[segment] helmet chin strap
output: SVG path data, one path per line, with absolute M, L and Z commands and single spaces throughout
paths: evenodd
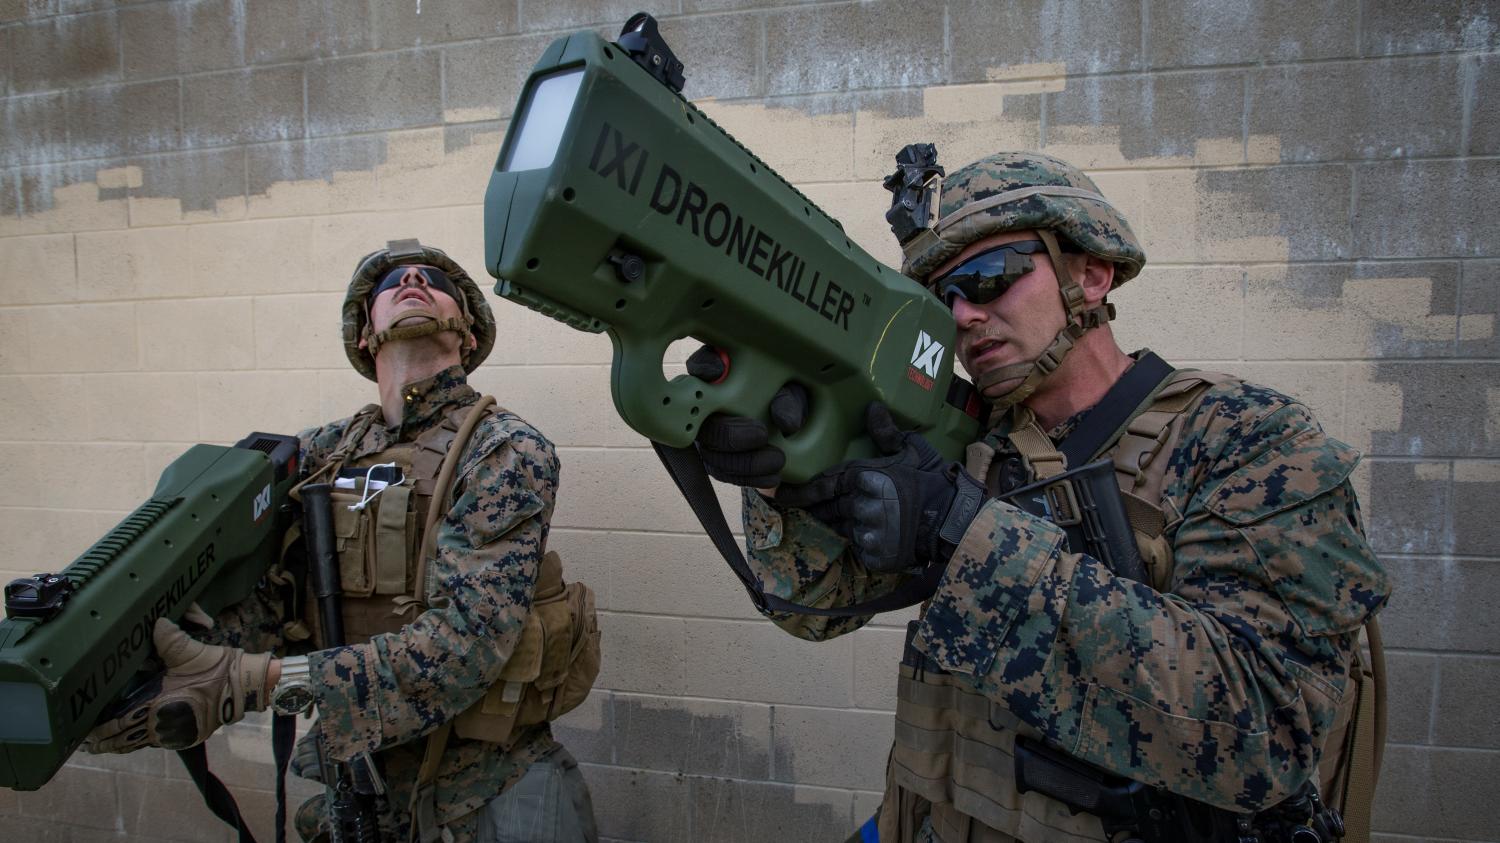
M 427 318 L 418 324 L 394 327 L 378 332 L 371 332 L 366 322 L 365 336 L 368 352 L 374 359 L 380 347 L 393 340 L 408 340 L 432 335 L 446 331 L 451 331 L 460 335 L 462 344 L 470 337 L 469 322 L 462 316 L 442 320 Z
M 1028 399 L 1050 374 L 1058 368 L 1066 355 L 1087 331 L 1114 318 L 1115 312 L 1112 304 L 1105 303 L 1093 308 L 1087 308 L 1083 288 L 1072 277 L 1054 233 L 1044 229 L 1037 232 L 1044 243 L 1052 263 L 1068 321 L 1040 356 L 1032 362 L 1010 365 L 981 374 L 975 381 L 981 392 L 993 385 L 1018 378 L 1023 378 L 1019 384 L 997 397 L 988 399 L 994 408 L 1002 412 L 990 414 L 995 421 L 1004 416 L 1004 411 Z

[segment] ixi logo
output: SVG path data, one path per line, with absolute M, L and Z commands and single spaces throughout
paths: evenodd
M 268 483 L 256 496 L 253 501 L 253 521 L 258 523 L 270 508 L 272 492 L 271 485 Z
M 929 391 L 933 388 L 942 360 L 945 349 L 944 345 L 935 341 L 924 330 L 919 332 L 907 373 L 908 379 Z

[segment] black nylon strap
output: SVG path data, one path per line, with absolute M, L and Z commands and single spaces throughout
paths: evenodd
M 276 772 L 276 807 L 275 816 L 276 828 L 275 837 L 276 843 L 285 843 L 286 811 L 286 775 L 295 739 L 295 717 L 291 715 L 274 715 L 272 722 L 273 759 Z
M 942 565 L 931 565 L 920 574 L 903 582 L 892 591 L 877 598 L 850 606 L 829 609 L 804 606 L 761 591 L 738 543 L 734 538 L 718 502 L 701 459 L 694 447 L 676 448 L 652 441 L 653 446 L 667 471 L 718 550 L 747 591 L 757 610 L 785 612 L 830 617 L 857 617 L 905 608 L 921 602 L 934 593 L 944 569 Z
M 239 843 L 257 843 L 243 819 L 233 796 L 225 785 L 208 768 L 205 743 L 176 752 L 210 810 L 222 821 L 236 829 Z
M 1092 461 L 1099 452 L 1110 446 L 1130 418 L 1165 380 L 1173 374 L 1174 368 L 1152 352 L 1146 351 L 1116 382 L 1099 402 L 1088 412 L 1071 433 L 1058 443 L 1058 449 L 1066 458 L 1066 467 L 1081 467 Z

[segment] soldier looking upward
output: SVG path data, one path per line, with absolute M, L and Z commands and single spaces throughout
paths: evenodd
M 224 611 L 192 637 L 165 619 L 158 620 L 153 640 L 167 668 L 156 694 L 90 735 L 90 752 L 128 752 L 147 745 L 179 749 L 202 743 L 217 727 L 269 706 L 282 716 L 316 709 L 318 720 L 298 745 L 292 770 L 303 777 L 320 778 L 320 759 L 368 759 L 384 788 L 383 841 L 592 841 L 597 838 L 588 790 L 573 758 L 551 735 L 549 721 L 584 699 L 599 669 L 599 649 L 592 594 L 582 584 L 563 584 L 561 562 L 546 547 L 560 467 L 552 445 L 538 430 L 467 386 L 466 377 L 486 358 L 495 340 L 495 320 L 478 286 L 445 252 L 405 239 L 360 260 L 343 305 L 343 345 L 355 369 L 378 385 L 380 403 L 299 435 L 304 482 L 331 482 L 346 645 L 328 646 L 318 639 L 317 600 L 303 599 L 307 584 L 279 575 L 250 598 Z M 295 822 L 304 840 L 327 839 L 330 792 L 304 803 Z
M 1018 775 L 1018 747 L 1041 746 L 1122 793 L 1135 781 L 1176 829 L 1154 839 L 1280 840 L 1293 822 L 1320 823 L 1324 839 L 1336 838 L 1338 822 L 1313 794 L 1342 809 L 1361 797 L 1350 794 L 1355 711 L 1372 696 L 1360 673 L 1358 634 L 1389 598 L 1389 582 L 1366 542 L 1349 476 L 1359 455 L 1325 434 L 1306 407 L 1286 395 L 1230 376 L 1173 368 L 1148 351 L 1126 354 L 1111 335 L 1108 293 L 1140 272 L 1146 256 L 1126 221 L 1081 170 L 1036 153 L 1001 153 L 963 167 L 944 180 L 936 224 L 905 242 L 903 271 L 949 304 L 958 328 L 956 352 L 990 406 L 988 427 L 961 464 L 945 462 L 919 434 L 899 431 L 881 404 L 869 408 L 868 432 L 885 456 L 838 465 L 802 487 L 779 486 L 784 457 L 758 419 L 716 416 L 703 425 L 696 444 L 711 475 L 743 486 L 746 545 L 764 591 L 819 608 L 855 605 L 925 571 L 937 586 L 911 626 L 899 679 L 896 734 L 878 826 L 881 841 L 1101 841 L 1128 820 L 1070 809 Z M 1012 490 L 1101 459 L 1110 459 L 1146 574 L 1131 580 L 1065 543 L 1065 530 L 997 498 Z M 770 613 L 771 620 L 798 637 L 821 641 L 852 631 L 870 620 Z M 794 386 L 779 394 L 771 415 L 784 434 L 799 430 L 808 407 Z M 710 381 L 723 373 L 716 354 L 703 349 L 689 360 L 689 372 Z M 1154 838 L 1138 822 L 1135 840 Z

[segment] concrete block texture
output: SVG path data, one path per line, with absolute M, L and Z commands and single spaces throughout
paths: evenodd
M 6 305 L 45 304 L 66 302 L 78 299 L 77 266 L 71 256 L 75 235 L 68 234 L 7 238 L 0 252 L 0 282 L 7 294 Z M 10 334 L 0 342 L 17 341 L 16 335 Z
M 1143 273 L 1110 295 L 1120 313 L 1111 327 L 1123 348 L 1149 347 L 1168 360 L 1231 358 L 1239 355 L 1244 347 L 1245 271 L 1237 267 L 1211 266 L 1174 267 L 1149 264 Z M 1261 338 L 1256 337 L 1253 347 L 1263 349 Z
M 601 609 L 629 613 L 750 620 L 759 619 L 743 587 L 705 535 L 626 532 L 555 527 L 548 546 L 562 554 L 570 575 L 591 584 Z M 574 468 L 570 462 L 564 464 L 560 494 L 564 498 L 570 493 L 572 476 L 589 468 L 586 464 Z M 544 425 L 539 425 L 544 432 L 552 430 Z
M 1440 658 L 1432 655 L 1387 651 L 1386 656 L 1387 678 L 1387 744 L 1427 744 L 1431 742 L 1434 704 L 1440 697 Z
M 897 4 L 842 4 L 788 9 L 765 19 L 766 94 L 808 93 L 862 89 L 925 86 L 944 81 L 943 5 L 932 0 L 918 0 Z
M 1455 554 L 1500 557 L 1500 535 L 1492 528 L 1490 515 L 1500 511 L 1500 463 L 1484 460 L 1461 460 L 1454 463 L 1454 529 L 1453 546 Z
M 1500 688 L 1500 663 L 1493 657 L 1454 655 L 1437 659 L 1436 705 L 1433 714 L 1433 743 L 1441 746 L 1491 749 L 1500 749 L 1500 718 L 1493 706 L 1486 705 L 1485 700 L 1493 698 Z
M 1500 250 L 1500 221 L 1488 209 L 1493 185 L 1500 176 L 1500 161 L 1489 159 L 1462 159 L 1445 161 L 1381 163 L 1358 166 L 1354 200 L 1353 247 L 1359 257 L 1488 257 Z
M 244 5 L 246 59 L 255 63 L 275 63 L 367 51 L 373 46 L 370 0 L 240 0 Z
M 140 4 L 122 8 L 119 13 L 120 43 L 124 76 L 128 79 L 152 78 L 242 66 L 245 62 L 245 0 L 179 0 L 175 2 Z
M 1044 151 L 1085 168 L 1140 166 L 1150 164 L 1240 164 L 1244 158 L 1244 96 L 1246 77 L 1243 71 L 1209 71 L 1192 73 L 1098 77 L 1066 80 L 1059 90 L 1045 93 L 1047 124 Z
M 131 303 L 95 304 L 36 307 L 30 310 L 27 329 L 34 372 L 85 372 L 134 370 L 140 366 L 135 319 L 136 305 Z
M 731 99 L 755 96 L 762 93 L 768 71 L 762 65 L 762 56 L 768 55 L 767 45 L 763 41 L 765 16 L 752 14 L 673 18 L 662 23 L 661 32 L 685 66 L 684 94 L 692 99 L 707 98 Z M 610 38 L 619 30 L 611 30 Z
M 183 81 L 183 122 L 185 139 L 192 146 L 217 146 L 299 138 L 304 132 L 304 81 L 302 68 L 294 64 L 268 68 L 251 68 L 190 77 Z
M 787 635 L 767 621 L 746 622 L 687 619 L 685 629 L 690 646 L 686 647 L 684 686 L 689 696 L 815 706 L 848 707 L 852 702 L 852 638 L 845 636 L 826 642 L 807 642 Z
M 1257 356 L 1290 359 L 1349 359 L 1391 357 L 1453 357 L 1460 325 L 1457 304 L 1460 267 L 1455 263 L 1368 262 L 1351 264 L 1314 264 L 1251 267 L 1246 273 L 1244 322 L 1246 349 Z
M 1160 263 L 1325 261 L 1347 258 L 1352 253 L 1349 207 L 1352 174 L 1345 166 L 1319 166 L 1212 169 L 1123 170 L 1098 172 L 1094 178 L 1103 193 L 1123 212 L 1152 260 Z
M 1494 423 L 1500 400 L 1493 387 L 1500 375 L 1500 365 L 1485 361 L 1443 362 L 1414 361 L 1377 364 L 1350 381 L 1350 406 L 1360 412 L 1378 413 L 1393 394 L 1396 400 L 1387 404 L 1387 409 L 1399 408 L 1399 417 L 1394 425 L 1384 421 L 1370 428 L 1370 453 L 1383 455 L 1461 457 L 1492 457 L 1500 455 L 1500 431 Z
M 949 54 L 952 81 L 961 82 L 1103 73 L 1136 69 L 1142 66 L 1142 32 L 1146 22 L 1139 4 L 1097 4 L 1080 1 L 1025 0 L 1017 3 L 993 4 L 983 0 L 962 0 L 948 4 Z M 931 17 L 913 17 L 910 23 L 924 30 L 937 22 Z
M 1469 107 L 1472 123 L 1470 130 L 1468 151 L 1473 154 L 1493 154 L 1500 150 L 1500 77 L 1500 60 L 1491 54 L 1465 59 L 1461 73 L 1461 78 Z
M 615 763 L 620 766 L 701 776 L 713 776 L 763 781 L 772 777 L 772 708 L 766 705 L 702 700 L 687 700 L 620 693 L 614 695 L 613 708 Z
M 1156 68 L 1338 58 L 1357 55 L 1357 21 L 1361 0 L 1335 0 L 1311 5 L 1290 0 L 1273 0 L 1252 4 L 1228 2 L 1224 0 L 1156 0 L 1150 4 L 1147 58 L 1149 65 Z
M 198 419 L 199 387 L 192 373 L 135 373 L 108 375 L 87 375 L 80 389 L 87 411 L 88 438 L 109 441 L 144 441 L 189 442 L 200 441 L 201 426 Z
M 1395 0 L 1366 0 L 1361 13 L 1362 53 L 1369 55 L 1412 54 L 1463 50 L 1478 51 L 1493 50 L 1500 45 L 1500 17 L 1488 0 L 1438 0 L 1413 7 Z
M 1373 821 L 1375 828 L 1428 839 L 1438 827 L 1448 836 L 1470 840 L 1488 839 L 1493 833 L 1491 807 L 1500 796 L 1500 752 L 1479 750 L 1439 749 L 1388 747 L 1375 802 Z
M 623 840 L 686 841 L 701 839 L 693 836 L 692 829 L 694 806 L 691 801 L 693 780 L 681 774 L 581 763 L 580 768 L 589 787 L 596 818 L 601 834 Z
M 434 50 L 401 51 L 314 62 L 307 66 L 307 86 L 308 132 L 313 135 L 334 135 L 436 124 L 441 120 L 440 55 Z
M 613 692 L 596 688 L 578 707 L 551 723 L 554 735 L 580 763 L 610 764 L 614 760 L 615 735 L 613 723 Z
M 67 125 L 71 158 L 105 158 L 177 149 L 181 144 L 181 109 L 180 80 L 167 80 L 100 86 L 70 90 L 66 94 Z
M 67 159 L 71 154 L 67 142 L 65 95 L 59 91 L 38 94 L 7 97 L 0 101 L 0 133 L 7 141 L 0 149 L 0 166 L 41 163 Z M 0 36 L 0 48 L 4 37 Z
M 550 34 L 492 39 L 447 47 L 442 52 L 444 83 L 442 94 L 442 113 L 444 122 L 461 123 L 509 118 L 524 86 L 526 78 L 538 58 L 555 37 Z
M 418 45 L 485 38 L 514 33 L 517 27 L 519 3 L 493 0 L 447 0 L 423 5 L 403 2 L 372 2 L 371 7 L 371 26 L 375 48 L 382 51 Z
M 1308 161 L 1416 157 L 1450 154 L 1461 151 L 1464 117 L 1463 64 L 1454 57 L 1392 59 L 1309 65 L 1288 65 L 1252 71 L 1247 92 L 1247 129 L 1252 137 L 1274 138 L 1281 161 Z
M 894 155 L 907 144 L 937 138 L 940 160 L 949 171 L 993 152 L 997 144 L 1006 148 L 1041 148 L 1042 91 L 1059 87 L 1051 81 L 994 82 L 862 93 L 849 97 L 828 97 L 830 111 L 841 101 L 854 105 L 854 178 L 859 186 L 876 185 L 894 170 Z M 820 181 L 838 177 L 837 169 L 807 178 Z M 882 233 L 887 241 L 892 240 L 888 231 Z
M 633 4 L 627 0 L 520 0 L 520 26 L 523 31 L 554 30 L 572 30 L 587 27 L 594 27 L 612 39 L 631 15 L 638 11 L 649 11 L 659 19 L 677 11 L 678 2 Z
M 16 92 L 68 89 L 120 79 L 119 13 L 110 10 L 97 13 L 48 17 L 24 22 L 9 30 L 11 61 L 11 88 Z
M 842 790 L 712 778 L 693 778 L 691 782 L 694 839 L 722 841 L 729 843 L 777 843 L 794 839 L 837 840 L 847 837 L 855 827 L 850 793 Z
M 127 201 L 130 223 L 134 227 L 169 225 L 186 222 L 210 222 L 243 218 L 246 214 L 246 149 L 239 147 L 221 147 L 212 149 L 175 152 L 158 155 L 133 157 L 125 170 L 139 172 L 138 184 L 133 182 L 128 186 Z
M 775 778 L 782 781 L 832 787 L 871 790 L 884 789 L 884 765 L 894 734 L 894 715 L 886 712 L 851 712 L 846 710 L 780 705 L 774 707 L 773 716 Z M 896 674 L 894 662 L 890 667 L 892 677 Z
M 1451 650 L 1492 656 L 1500 652 L 1500 623 L 1487 608 L 1500 594 L 1500 567 L 1492 560 L 1388 557 L 1382 557 L 1396 587 L 1396 593 L 1381 619 L 1387 646 L 1427 650 Z

